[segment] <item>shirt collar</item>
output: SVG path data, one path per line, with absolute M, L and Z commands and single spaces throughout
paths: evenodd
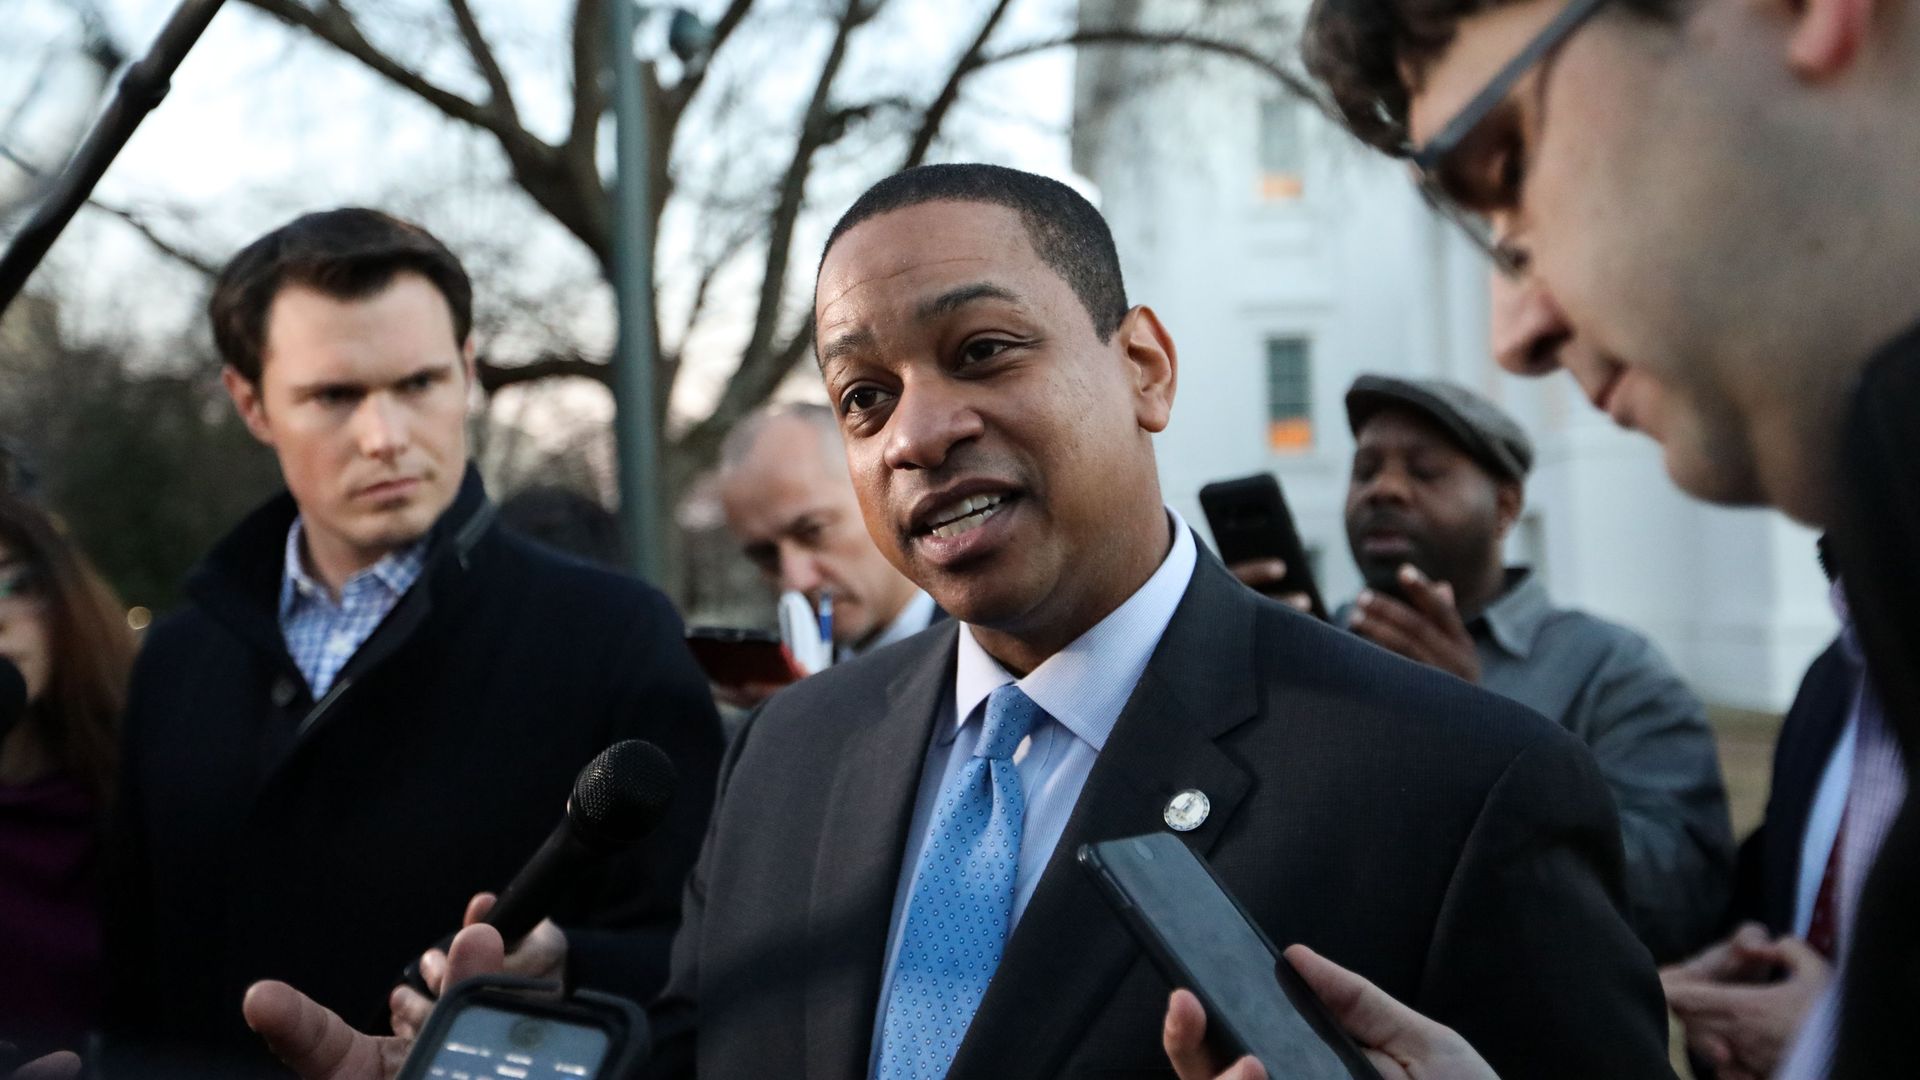
M 905 639 L 927 628 L 931 623 L 936 607 L 934 599 L 923 590 L 917 590 L 892 621 L 868 642 L 860 648 L 859 653 L 864 654 Z
M 951 742 L 985 699 L 997 688 L 1015 682 L 1032 700 L 1079 739 L 1100 751 L 1186 592 L 1198 558 L 1191 530 L 1170 506 L 1165 510 L 1172 533 L 1172 548 L 1155 573 L 1115 611 L 1018 681 L 978 644 L 969 625 L 958 635 L 954 725 L 939 735 L 942 742 Z
M 421 575 L 425 563 L 426 539 L 422 538 L 407 547 L 391 552 L 372 565 L 350 576 L 341 589 L 342 601 L 364 581 L 378 582 L 395 601 L 407 592 Z M 303 522 L 297 515 L 289 528 L 285 548 L 279 612 L 283 619 L 303 602 L 319 602 L 335 605 L 331 591 L 306 571 L 301 554 Z
M 1515 658 L 1523 660 L 1529 656 L 1542 626 L 1553 609 L 1544 586 L 1530 568 L 1518 567 L 1507 570 L 1508 585 L 1504 593 L 1484 610 L 1476 622 L 1484 622 L 1490 635 L 1499 646 Z

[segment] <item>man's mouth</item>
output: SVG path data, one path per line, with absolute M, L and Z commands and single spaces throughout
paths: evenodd
M 399 477 L 373 484 L 363 488 L 358 493 L 359 497 L 379 499 L 402 495 L 412 490 L 418 484 L 418 479 L 413 477 Z
M 1004 493 L 970 495 L 936 510 L 928 516 L 927 524 L 921 532 L 939 539 L 953 539 L 981 527 L 1011 499 L 1010 493 Z

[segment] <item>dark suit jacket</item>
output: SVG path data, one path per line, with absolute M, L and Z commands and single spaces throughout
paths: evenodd
M 1853 670 L 1837 640 L 1809 667 L 1778 735 L 1773 758 L 1768 801 L 1761 824 L 1741 845 L 1737 863 L 1735 891 L 1726 930 L 1746 920 L 1760 921 L 1774 934 L 1791 933 L 1804 834 L 1823 770 L 1845 727 L 1854 688 Z
M 154 1077 L 174 1057 L 197 1079 L 217 1074 L 216 1056 L 245 1073 L 267 1056 L 239 1015 L 243 991 L 258 978 L 284 978 L 356 1023 L 379 1023 L 399 968 L 455 927 L 472 893 L 504 886 L 556 824 L 579 769 L 610 742 L 634 736 L 656 742 L 673 757 L 682 778 L 673 807 L 655 833 L 557 908 L 581 980 L 651 995 L 664 983 L 682 884 L 696 857 L 722 748 L 712 704 L 669 601 L 652 587 L 557 555 L 497 527 L 477 473 L 470 469 L 458 498 L 431 531 L 424 574 L 350 661 L 318 704 L 286 649 L 276 616 L 285 540 L 296 507 L 284 493 L 253 514 L 210 554 L 190 580 L 191 603 L 149 633 L 132 679 L 109 879 L 110 1032 L 118 1046 L 149 1059 L 108 1075 Z
M 1507 1079 L 1668 1076 L 1663 1003 L 1649 956 L 1623 922 L 1619 825 L 1592 760 L 1578 741 L 1533 713 L 1259 597 L 1203 553 L 1192 583 L 1096 764 L 953 1065 L 954 1077 L 1169 1075 L 1159 1036 L 1168 988 L 1073 860 L 1080 843 L 1159 830 L 1169 797 L 1191 787 L 1210 796 L 1212 816 L 1186 837 L 1277 942 L 1305 942 L 1466 1036 Z M 957 623 L 951 623 L 803 682 L 769 700 L 729 751 L 715 813 L 685 901 L 668 990 L 654 1010 L 660 1071 L 709 1077 L 865 1077 L 893 900 L 923 760 L 943 695 L 952 694 Z

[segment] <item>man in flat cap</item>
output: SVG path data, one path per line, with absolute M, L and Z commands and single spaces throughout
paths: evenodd
M 1367 586 L 1339 616 L 1353 631 L 1388 649 L 1446 671 L 1531 707 L 1579 736 L 1592 751 L 1619 807 L 1626 855 L 1630 924 L 1662 962 L 1686 955 L 1713 936 L 1731 885 L 1734 848 L 1715 748 L 1702 706 L 1650 642 L 1638 633 L 1583 612 L 1554 606 L 1541 580 L 1527 568 L 1505 565 L 1502 542 L 1520 516 L 1534 448 L 1521 426 L 1485 398 L 1452 383 L 1362 374 L 1345 397 L 1356 448 L 1345 510 L 1350 548 Z M 1235 568 L 1252 585 L 1271 578 L 1271 567 Z

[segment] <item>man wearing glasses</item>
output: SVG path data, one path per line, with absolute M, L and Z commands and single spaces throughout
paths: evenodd
M 1724 1077 L 1768 1075 L 1767 1046 L 1783 1051 L 1777 1077 L 1904 1075 L 1913 1067 L 1900 1035 L 1915 998 L 1913 915 L 1915 815 L 1898 816 L 1907 784 L 1894 727 L 1917 715 L 1912 623 L 1915 461 L 1908 436 L 1919 379 L 1920 253 L 1920 19 L 1899 0 L 1619 0 L 1523 0 L 1489 5 L 1461 0 L 1317 0 L 1306 27 L 1306 59 L 1352 132 L 1381 151 L 1408 159 L 1427 197 L 1486 249 L 1502 272 L 1493 319 L 1496 360 L 1519 375 L 1567 369 L 1598 409 L 1661 443 L 1670 475 L 1687 492 L 1716 503 L 1772 506 L 1831 533 L 1846 574 L 1846 599 L 1886 705 L 1859 719 L 1835 910 L 1840 971 L 1802 1023 L 1779 997 L 1802 980 L 1738 965 L 1668 974 L 1668 987 L 1701 1049 L 1721 1043 Z M 1197 1073 L 1191 1011 L 1170 1017 L 1169 1045 L 1186 1076 Z M 1376 999 L 1402 1041 L 1418 1020 Z

